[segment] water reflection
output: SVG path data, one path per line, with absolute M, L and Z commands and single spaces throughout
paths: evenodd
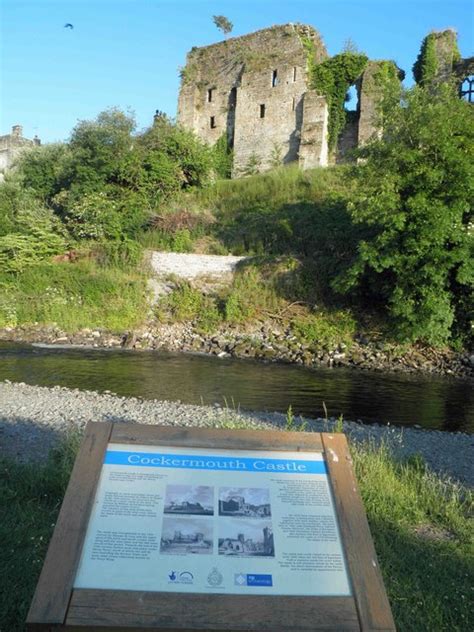
M 193 355 L 115 350 L 55 349 L 0 343 L 0 378 L 46 386 L 59 385 L 68 387 L 101 391 L 110 390 L 120 395 L 173 400 L 180 400 L 186 403 L 223 404 L 226 399 L 229 405 L 249 410 L 275 410 L 285 412 L 291 403 L 294 413 L 312 416 L 323 416 L 323 401 L 332 417 L 342 414 L 349 419 L 360 419 L 367 422 L 380 421 L 403 425 L 419 424 L 424 427 L 474 432 L 474 392 L 471 381 L 433 376 L 410 376 L 399 374 L 384 374 L 342 369 L 322 369 L 312 370 L 298 367 Z

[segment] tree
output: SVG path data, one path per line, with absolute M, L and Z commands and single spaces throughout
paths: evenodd
M 365 300 L 377 301 L 387 308 L 397 333 L 404 340 L 423 340 L 435 344 L 444 343 L 462 328 L 467 338 L 470 330 L 468 311 L 473 308 L 472 293 L 474 283 L 472 218 L 474 194 L 474 113 L 471 106 L 458 98 L 451 86 L 444 86 L 435 95 L 417 86 L 406 93 L 401 107 L 392 108 L 385 118 L 382 138 L 373 142 L 360 152 L 365 162 L 355 170 L 354 197 L 348 206 L 353 222 L 365 228 L 365 238 L 360 240 L 355 258 L 351 266 L 335 280 L 334 287 L 341 292 L 358 291 L 365 294 Z
M 233 28 L 233 23 L 226 17 L 222 15 L 214 15 L 212 19 L 216 27 L 223 32 L 225 36 L 231 32 Z

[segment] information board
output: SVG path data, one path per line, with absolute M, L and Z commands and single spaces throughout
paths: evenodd
M 344 435 L 273 431 L 240 431 L 103 423 L 88 423 L 28 615 L 27 628 L 31 631 L 67 630 L 72 631 L 145 630 L 238 632 L 263 629 L 279 632 L 334 629 L 344 631 L 396 630 Z
M 74 587 L 174 592 L 300 595 L 350 595 L 350 588 L 323 453 L 267 452 L 247 452 L 209 449 L 203 450 L 142 446 L 108 444 L 93 510 Z

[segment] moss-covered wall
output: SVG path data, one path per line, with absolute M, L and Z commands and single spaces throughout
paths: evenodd
M 457 35 L 455 31 L 451 29 L 438 32 L 432 32 L 423 39 L 418 57 L 413 66 L 413 73 L 415 81 L 420 85 L 424 86 L 435 85 L 436 83 L 448 81 L 451 77 L 453 72 L 453 67 L 461 58 L 457 43 Z

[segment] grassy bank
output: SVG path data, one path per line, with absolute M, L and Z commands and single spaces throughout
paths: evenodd
M 0 274 L 0 327 L 26 325 L 36 323 L 47 325 L 54 323 L 66 332 L 74 332 L 82 328 L 102 328 L 114 331 L 124 331 L 140 324 L 146 312 L 146 282 L 144 276 L 137 270 L 127 271 L 117 267 L 103 267 L 92 261 L 83 261 L 76 263 L 44 263 L 31 267 L 16 275 Z
M 359 482 L 397 627 L 401 631 L 463 632 L 474 628 L 474 614 L 470 605 L 474 580 L 474 558 L 469 513 L 472 509 L 472 496 L 464 490 L 427 472 L 421 460 L 415 459 L 403 464 L 395 462 L 385 449 L 376 449 L 365 445 L 352 449 Z M 51 455 L 48 463 L 41 467 L 3 461 L 0 465 L 0 503 L 2 507 L 0 563 L 0 631 L 5 632 L 20 632 L 28 609 L 69 476 L 79 438 L 74 436 Z

